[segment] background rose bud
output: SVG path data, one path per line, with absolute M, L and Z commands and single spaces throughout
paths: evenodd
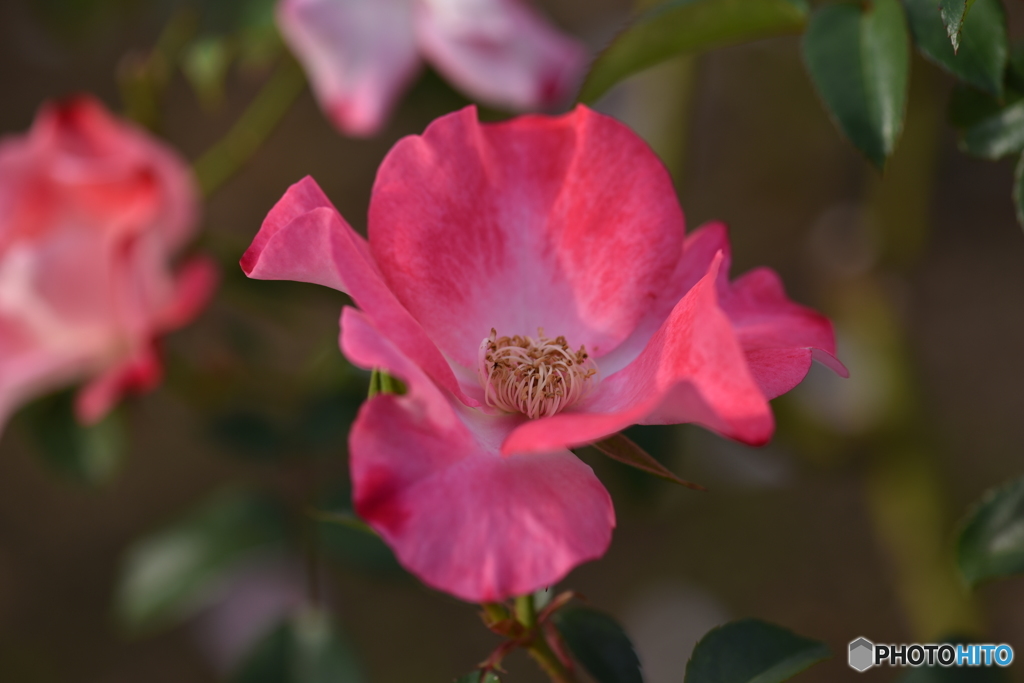
M 0 424 L 22 403 L 55 388 L 83 379 L 88 381 L 78 395 L 75 412 L 86 424 L 100 419 L 126 391 L 148 391 L 160 381 L 161 366 L 153 345 L 159 335 L 189 321 L 205 304 L 215 284 L 215 272 L 210 262 L 197 257 L 172 270 L 171 258 L 192 235 L 197 225 L 197 194 L 187 165 L 176 153 L 126 122 L 117 120 L 96 99 L 82 97 L 42 107 L 29 133 L 0 140 Z

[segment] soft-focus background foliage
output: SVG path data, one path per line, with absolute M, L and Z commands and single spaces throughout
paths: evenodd
M 823 311 L 838 323 L 840 352 L 853 377 L 843 382 L 818 367 L 795 393 L 776 402 L 779 432 L 766 449 L 747 449 L 693 428 L 650 428 L 630 433 L 683 477 L 709 486 L 709 494 L 680 489 L 607 461 L 592 461 L 614 498 L 620 523 L 607 558 L 576 570 L 564 583 L 618 617 L 634 638 L 651 683 L 681 681 L 689 646 L 709 628 L 730 618 L 757 616 L 827 642 L 838 656 L 800 676 L 805 682 L 856 680 L 845 661 L 846 643 L 860 635 L 878 642 L 915 642 L 965 632 L 1016 645 L 1024 643 L 1024 582 L 1007 580 L 968 594 L 953 574 L 950 557 L 955 521 L 985 489 L 1021 473 L 1024 358 L 1024 244 L 1010 196 L 1012 162 L 986 163 L 963 155 L 944 116 L 952 78 L 915 57 L 905 134 L 883 179 L 833 128 L 804 73 L 796 36 L 765 40 L 664 64 L 619 86 L 598 103 L 648 138 L 673 172 L 689 226 L 719 218 L 730 224 L 736 274 L 762 263 L 780 271 L 793 298 Z M 159 390 L 126 406 L 132 446 L 120 472 L 94 486 L 57 474 L 42 461 L 29 414 L 19 415 L 0 440 L 0 681 L 101 683 L 221 680 L 217 665 L 231 648 L 215 635 L 249 618 L 209 614 L 144 634 L 128 634 L 113 613 L 120 563 L 131 543 L 229 486 L 251 486 L 292 504 L 284 523 L 302 536 L 301 508 L 310 500 L 344 500 L 345 437 L 369 376 L 346 365 L 337 349 L 337 318 L 344 296 L 323 288 L 246 280 L 235 264 L 268 210 L 292 182 L 312 174 L 353 226 L 362 230 L 375 169 L 391 144 L 466 102 L 431 72 L 408 93 L 384 133 L 370 140 L 345 139 L 329 125 L 306 90 L 254 158 L 207 203 L 201 245 L 222 261 L 223 283 L 215 302 L 196 324 L 167 338 L 168 380 Z M 0 5 L 0 134 L 25 131 L 41 101 L 81 91 L 94 92 L 115 110 L 122 107 L 119 90 L 179 8 L 171 2 L 8 0 Z M 393 567 L 386 550 L 339 533 L 320 540 L 331 562 L 321 586 L 370 681 L 446 681 L 467 671 L 497 643 L 470 606 L 431 591 Z M 159 106 L 159 133 L 192 161 L 224 135 L 271 72 L 257 57 L 227 75 L 225 90 L 199 96 L 178 71 L 171 76 Z M 627 0 L 548 0 L 537 3 L 561 26 L 597 50 L 629 13 Z M 276 569 L 278 597 L 303 582 L 298 555 Z M 516 682 L 542 679 L 518 654 L 509 662 Z M 215 35 L 221 2 L 207 5 L 202 31 Z M 1010 2 L 1010 35 L 1024 32 L 1024 11 Z M 265 582 L 254 581 L 249 606 L 267 597 Z M 897 677 L 891 670 L 871 672 L 878 681 Z

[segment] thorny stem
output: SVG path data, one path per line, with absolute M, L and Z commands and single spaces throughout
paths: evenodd
M 280 121 L 302 91 L 306 82 L 300 66 L 293 58 L 286 56 L 278 66 L 274 73 L 228 133 L 196 161 L 194 168 L 203 196 L 209 196 L 242 167 L 255 153 Z

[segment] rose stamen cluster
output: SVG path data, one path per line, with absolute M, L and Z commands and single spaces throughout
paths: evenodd
M 592 379 L 597 373 L 583 345 L 573 352 L 563 335 L 550 340 L 539 327 L 537 339 L 527 336 L 498 337 L 496 330 L 492 328 L 489 336 L 481 342 L 479 372 L 485 391 L 486 404 L 508 412 L 519 412 L 532 419 L 552 416 L 575 403 L 589 392 Z

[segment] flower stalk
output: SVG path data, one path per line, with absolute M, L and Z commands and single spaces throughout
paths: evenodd
M 256 152 L 288 111 L 306 85 L 306 81 L 299 65 L 291 57 L 286 56 L 252 102 L 227 134 L 195 162 L 194 169 L 202 194 L 208 197 L 239 170 Z
M 514 610 L 516 619 L 527 631 L 527 636 L 525 648 L 530 656 L 551 679 L 553 683 L 575 683 L 576 679 L 571 670 L 558 656 L 547 641 L 537 617 L 536 607 L 532 593 L 516 598 Z

